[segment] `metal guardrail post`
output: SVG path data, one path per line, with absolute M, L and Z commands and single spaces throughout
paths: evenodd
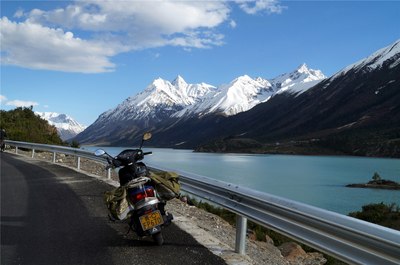
M 56 152 L 53 152 L 53 163 L 56 163 Z
M 80 170 L 80 158 L 81 157 L 77 156 L 77 169 Z
M 107 171 L 107 179 L 111 179 L 111 169 L 110 167 Z
M 235 252 L 242 255 L 245 254 L 246 248 L 246 242 L 247 222 L 247 218 L 244 217 L 240 215 L 236 215 L 236 235 Z
M 18 153 L 18 146 L 15 146 L 16 151 L 15 151 L 17 155 Z
M 34 158 L 35 153 L 35 149 L 32 149 L 32 156 L 30 157 Z

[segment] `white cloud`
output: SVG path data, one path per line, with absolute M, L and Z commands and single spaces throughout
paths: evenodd
M 4 95 L 0 95 L 0 103 L 7 100 L 7 99 Z
M 39 103 L 32 101 L 15 100 L 11 100 L 13 101 L 9 101 L 5 104 L 8 106 L 21 107 L 23 107 L 38 106 L 39 104 Z
M 280 5 L 280 1 L 276 0 L 258 0 L 254 1 L 250 0 L 237 0 L 236 2 L 238 3 L 240 8 L 245 12 L 248 14 L 256 14 L 256 13 L 264 11 L 268 13 L 275 13 L 280 14 L 286 7 Z
M 17 11 L 14 15 L 15 18 L 22 18 L 24 15 L 24 11 L 21 9 L 17 10 Z
M 12 22 L 5 17 L 0 20 L 1 35 L 0 38 L 3 55 L 0 61 L 4 64 L 15 65 L 35 69 L 45 69 L 72 72 L 94 73 L 110 71 L 114 69 L 115 65 L 110 62 L 109 58 L 117 53 L 113 48 L 98 42 L 92 41 L 87 41 L 74 37 L 72 32 L 65 32 L 61 29 L 54 29 L 27 21 L 22 23 Z
M 56 25 L 70 29 L 77 29 L 106 34 L 108 40 L 120 41 L 131 50 L 159 47 L 180 42 L 185 46 L 199 48 L 209 47 L 220 44 L 219 39 L 214 40 L 212 35 L 205 35 L 197 33 L 214 29 L 228 19 L 230 11 L 228 3 L 221 1 L 102 1 L 79 1 L 65 8 L 49 11 L 33 10 L 27 14 L 30 22 Z
M 230 18 L 231 5 L 236 3 L 248 14 L 264 11 L 279 13 L 282 9 L 276 0 L 242 1 L 177 1 L 173 0 L 157 1 L 115 0 L 113 1 L 79 0 L 65 7 L 47 11 L 38 9 L 25 12 L 21 9 L 15 12 L 14 17 L 19 20 L 23 18 L 27 20 L 18 23 L 3 17 L 0 22 L 1 58 L 1 63 L 29 68 L 71 72 L 94 73 L 114 71 L 117 66 L 110 60 L 113 56 L 125 52 L 165 46 L 178 46 L 188 51 L 194 48 L 200 49 L 223 45 L 224 35 L 218 32 L 218 26 L 226 22 L 232 28 L 236 28 L 236 22 Z
M 58 9 L 50 11 L 32 10 L 28 15 L 30 20 L 42 23 L 49 22 L 71 28 L 77 28 L 94 31 L 121 31 L 134 32 L 143 29 L 156 29 L 158 34 L 170 34 L 203 27 L 210 28 L 216 27 L 227 19 L 230 11 L 229 6 L 224 1 L 145 1 L 126 0 L 122 1 L 78 1 L 71 5 L 63 9 Z

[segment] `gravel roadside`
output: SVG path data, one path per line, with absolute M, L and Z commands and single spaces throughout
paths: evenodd
M 200 243 L 208 248 L 215 254 L 225 259 L 228 264 L 252 264 L 256 265 L 260 264 L 273 265 L 317 265 L 326 263 L 326 260 L 321 253 L 306 253 L 301 247 L 294 243 L 286 244 L 278 247 L 274 246 L 272 240 L 268 242 L 263 242 L 257 241 L 249 237 L 246 243 L 246 255 L 240 255 L 234 252 L 235 246 L 235 237 L 236 231 L 234 227 L 221 218 L 206 211 L 187 204 L 177 199 L 173 199 L 167 203 L 167 210 L 171 212 L 174 216 L 174 223 L 190 234 Z M 105 166 L 104 164 L 94 162 L 91 160 L 80 158 L 80 172 L 97 177 L 106 177 Z M 62 154 L 57 154 L 56 163 L 76 170 L 77 165 L 77 161 L 76 157 Z M 53 157 L 52 153 L 44 152 L 36 152 L 33 158 L 45 161 L 52 161 Z M 118 176 L 114 171 L 111 175 L 111 182 L 118 186 Z M 18 154 L 32 157 L 32 153 L 29 151 L 18 150 Z

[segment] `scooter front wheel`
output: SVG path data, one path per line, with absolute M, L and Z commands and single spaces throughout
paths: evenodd
M 158 232 L 158 233 L 152 235 L 152 237 L 154 241 L 158 246 L 162 246 L 164 242 L 164 241 L 163 237 L 162 232 Z

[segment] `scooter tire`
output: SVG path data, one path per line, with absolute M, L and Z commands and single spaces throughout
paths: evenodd
M 158 233 L 152 235 L 152 237 L 154 241 L 158 246 L 162 246 L 164 242 L 164 241 L 163 237 L 162 232 L 158 232 Z

